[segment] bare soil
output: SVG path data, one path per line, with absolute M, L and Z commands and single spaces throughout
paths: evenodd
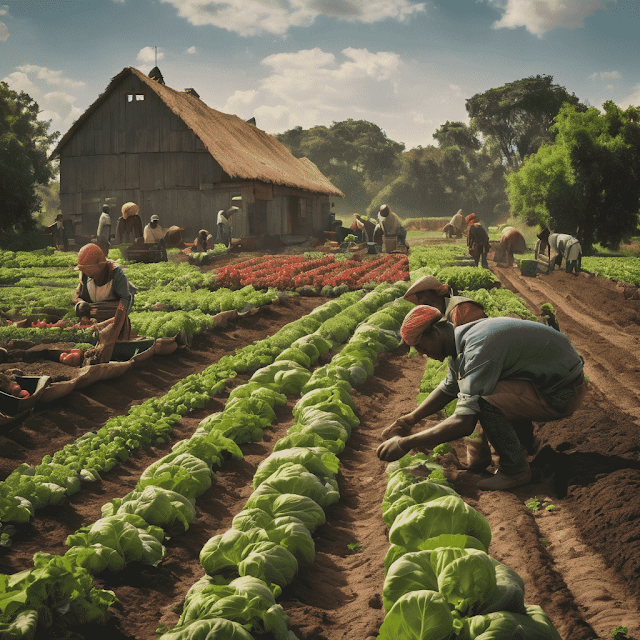
M 536 425 L 537 453 L 532 458 L 536 483 L 508 492 L 478 492 L 476 483 L 483 476 L 459 469 L 458 457 L 464 460 L 464 443 L 454 442 L 455 453 L 443 459 L 453 485 L 466 501 L 488 518 L 494 534 L 489 553 L 515 570 L 525 581 L 526 603 L 541 605 L 564 640 L 605 640 L 618 625 L 628 626 L 627 639 L 640 640 L 640 386 L 638 289 L 584 274 L 577 277 L 561 272 L 527 278 L 516 267 L 502 268 L 489 264 L 504 286 L 520 295 L 535 314 L 543 302 L 552 302 L 561 327 L 584 358 L 590 387 L 584 405 L 569 419 Z M 353 640 L 376 635 L 384 616 L 381 599 L 384 556 L 389 546 L 380 508 L 386 482 L 383 463 L 374 455 L 384 427 L 414 406 L 425 361 L 408 356 L 407 347 L 379 356 L 374 375 L 352 393 L 361 419 L 341 456 L 340 502 L 327 510 L 327 523 L 315 530 L 316 560 L 312 567 L 303 569 L 278 600 L 291 618 L 291 629 L 300 640 Z M 0 433 L 0 478 L 4 478 L 20 463 L 38 464 L 43 457 L 148 398 L 165 394 L 177 381 L 204 368 L 238 348 L 262 338 L 326 301 L 321 298 L 295 298 L 196 337 L 190 347 L 140 364 L 120 378 L 95 383 L 47 405 L 38 405 L 30 417 Z M 188 531 L 167 540 L 167 558 L 156 568 L 132 564 L 121 574 L 97 576 L 97 586 L 114 590 L 120 602 L 112 607 L 112 619 L 106 628 L 87 630 L 86 638 L 153 640 L 160 622 L 171 628 L 178 620 L 181 603 L 189 587 L 204 574 L 197 557 L 208 538 L 227 530 L 251 493 L 253 472 L 292 423 L 293 396 L 285 407 L 277 408 L 277 420 L 261 442 L 243 445 L 244 460 L 228 462 L 217 472 L 218 482 L 197 501 L 197 519 Z M 0 551 L 0 572 L 11 573 L 31 567 L 34 552 L 65 553 L 65 536 L 100 517 L 101 505 L 132 490 L 142 470 L 169 450 L 169 445 L 141 452 L 58 506 L 39 511 L 29 525 L 19 527 L 11 549 Z M 172 442 L 190 436 L 203 417 L 224 407 L 226 392 L 175 425 Z M 525 505 L 531 497 L 547 498 L 556 509 L 531 512 Z M 361 545 L 359 552 L 348 547 L 352 542 Z

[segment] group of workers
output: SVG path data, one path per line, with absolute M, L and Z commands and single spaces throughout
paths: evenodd
M 492 464 L 492 446 L 499 459 L 499 467 L 496 473 L 477 482 L 480 490 L 507 490 L 531 483 L 533 477 L 527 456 L 533 454 L 533 421 L 554 421 L 570 416 L 582 405 L 586 392 L 582 358 L 562 332 L 541 323 L 505 317 L 488 318 L 480 304 L 467 298 L 453 295 L 449 287 L 430 275 L 415 282 L 403 297 L 417 305 L 407 314 L 401 328 L 403 341 L 428 357 L 441 361 L 449 358 L 448 372 L 445 379 L 417 408 L 395 420 L 382 434 L 387 438 L 377 449 L 378 458 L 388 462 L 397 460 L 416 447 L 432 449 L 442 443 L 467 437 L 467 470 L 482 471 Z M 443 409 L 457 397 L 454 414 L 432 427 L 412 434 L 413 429 L 419 422 Z M 478 422 L 482 429 L 474 434 Z
M 333 230 L 336 234 L 336 240 L 340 243 L 344 242 L 346 237 L 350 235 L 355 236 L 357 242 L 364 243 L 374 242 L 381 245 L 384 237 L 395 237 L 398 245 L 409 249 L 406 241 L 407 231 L 398 215 L 389 208 L 388 204 L 382 204 L 379 209 L 376 223 L 356 213 L 354 214 L 354 220 L 349 228 L 343 226 L 342 221 L 338 220 L 333 222 Z

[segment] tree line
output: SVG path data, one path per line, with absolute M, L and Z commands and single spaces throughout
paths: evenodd
M 547 226 L 557 232 L 578 235 L 586 252 L 597 242 L 614 247 L 637 231 L 640 202 L 640 110 L 633 106 L 624 111 L 611 102 L 604 103 L 604 113 L 583 103 L 546 74 L 520 80 L 477 94 L 465 101 L 470 123 L 447 121 L 432 134 L 437 144 L 405 150 L 404 145 L 389 139 L 377 125 L 363 120 L 350 120 L 304 130 L 299 126 L 276 136 L 297 157 L 307 156 L 347 196 L 343 207 L 373 215 L 384 201 L 390 204 L 399 214 L 411 217 L 447 216 L 462 208 L 465 213 L 475 212 L 487 224 L 515 216 L 532 226 Z

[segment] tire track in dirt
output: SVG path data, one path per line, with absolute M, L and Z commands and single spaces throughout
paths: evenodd
M 570 274 L 557 272 L 532 278 L 523 276 L 514 268 L 494 267 L 493 271 L 504 286 L 523 298 L 532 312 L 539 316 L 541 303 L 549 302 L 553 305 L 561 328 L 585 360 L 585 372 L 596 386 L 608 396 L 614 398 L 619 408 L 627 412 L 636 420 L 640 419 L 640 410 L 637 393 L 640 388 L 640 327 L 634 323 L 621 326 L 607 309 L 613 311 L 613 303 L 624 304 L 623 291 L 610 282 L 604 283 L 600 279 L 583 274 L 577 279 Z

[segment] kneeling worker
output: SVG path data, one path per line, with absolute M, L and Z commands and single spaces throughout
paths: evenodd
M 168 260 L 164 237 L 168 231 L 159 225 L 159 216 L 155 214 L 151 216 L 149 224 L 146 225 L 143 232 L 144 243 L 158 245 L 162 252 L 162 259 L 164 262 Z
M 533 434 L 532 421 L 552 421 L 572 415 L 583 402 L 586 391 L 583 372 L 583 360 L 565 335 L 548 326 L 531 321 L 511 318 L 489 318 L 454 328 L 437 309 L 426 305 L 415 307 L 406 317 L 401 330 L 404 341 L 429 357 L 442 361 L 451 355 L 447 377 L 415 410 L 397 419 L 393 425 L 409 434 L 418 422 L 442 409 L 457 395 L 458 401 L 454 414 L 437 425 L 415 434 L 394 437 L 382 443 L 377 450 L 378 458 L 387 461 L 397 460 L 417 446 L 431 449 L 440 444 L 470 435 L 479 419 L 487 437 L 500 459 L 499 471 L 490 478 L 478 481 L 478 488 L 485 490 L 508 490 L 530 483 L 532 476 L 527 457 L 526 447 L 531 447 Z
M 82 318 L 92 318 L 99 322 L 113 319 L 117 316 L 117 312 L 122 311 L 117 319 L 120 325 L 117 337 L 122 340 L 129 340 L 131 331 L 131 326 L 128 316 L 134 301 L 135 288 L 130 284 L 121 267 L 116 263 L 106 258 L 100 248 L 95 244 L 88 244 L 81 248 L 78 254 L 78 266 L 75 268 L 81 272 L 74 300 L 76 316 Z

